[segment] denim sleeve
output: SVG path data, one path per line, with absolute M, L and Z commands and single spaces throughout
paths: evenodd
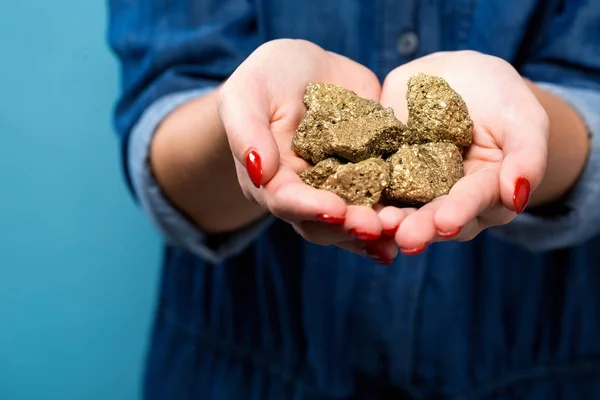
M 175 208 L 164 195 L 161 191 L 153 175 L 148 161 L 149 147 L 152 138 L 157 126 L 168 114 L 181 105 L 212 90 L 212 88 L 201 89 L 171 94 L 156 101 L 147 109 L 132 130 L 130 140 L 130 148 L 128 160 L 128 168 L 131 174 L 133 187 L 142 207 L 165 239 L 171 244 L 195 254 L 212 263 L 217 263 L 240 252 L 256 238 L 272 221 L 274 217 L 270 215 L 263 218 L 254 224 L 230 235 L 215 248 L 207 245 L 205 234 Z
M 108 42 L 120 65 L 121 89 L 114 113 L 114 124 L 121 142 L 123 172 L 129 188 L 133 189 L 132 178 L 128 166 L 130 137 L 133 127 L 143 114 L 153 103 L 169 94 L 216 86 L 228 78 L 233 72 L 262 42 L 263 35 L 260 31 L 255 0 L 151 0 L 147 1 L 109 0 L 109 13 Z
M 548 83 L 538 83 L 539 86 L 559 96 L 577 110 L 589 128 L 591 135 L 591 145 L 587 163 L 580 178 L 565 200 L 564 205 L 567 211 L 564 215 L 552 217 L 542 217 L 526 212 L 518 216 L 510 223 L 503 226 L 491 228 L 491 232 L 500 237 L 518 243 L 532 251 L 544 251 L 574 246 L 581 244 L 600 233 L 600 91 L 589 89 L 583 89 Z

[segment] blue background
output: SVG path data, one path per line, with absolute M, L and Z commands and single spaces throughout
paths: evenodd
M 160 253 L 158 237 L 151 225 L 128 196 L 119 169 L 117 143 L 110 120 L 118 84 L 117 62 L 106 46 L 106 4 L 102 1 L 61 0 L 57 1 L 26 0 L 22 1 L 2 1 L 0 8 L 0 174 L 0 400 L 41 399 L 113 399 L 137 399 L 147 336 L 154 304 Z

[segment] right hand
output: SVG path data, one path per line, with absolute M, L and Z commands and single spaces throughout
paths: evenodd
M 330 192 L 313 188 L 303 183 L 297 174 L 310 166 L 291 150 L 291 140 L 306 111 L 303 101 L 306 86 L 311 82 L 336 84 L 354 91 L 360 96 L 378 101 L 381 93 L 381 86 L 376 76 L 367 68 L 345 57 L 326 51 L 314 44 L 300 40 L 281 39 L 266 43 L 249 56 L 223 85 L 219 93 L 218 111 L 234 157 L 239 183 L 245 195 L 249 200 L 257 202 L 277 217 L 290 223 L 307 240 L 320 245 L 336 245 L 353 252 L 365 254 L 384 264 L 389 263 L 397 254 L 397 246 L 392 238 L 380 236 L 395 227 L 384 227 L 376 210 L 365 206 L 347 206 L 341 198 Z

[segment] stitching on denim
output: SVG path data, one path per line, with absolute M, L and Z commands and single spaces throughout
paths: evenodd
M 512 372 L 501 378 L 480 385 L 461 394 L 450 396 L 453 400 L 467 400 L 489 395 L 507 388 L 511 386 L 534 381 L 544 380 L 554 376 L 575 375 L 593 372 L 600 374 L 600 355 L 584 359 L 568 361 L 561 363 L 552 363 L 537 365 L 525 369 Z
M 218 339 L 210 336 L 201 331 L 187 327 L 179 321 L 172 311 L 162 310 L 158 318 L 162 319 L 167 323 L 199 341 L 205 346 L 209 346 L 213 349 L 249 363 L 254 367 L 285 383 L 297 386 L 302 392 L 311 396 L 322 396 L 316 388 L 306 382 L 306 378 L 302 377 L 301 373 L 290 375 L 283 373 L 283 369 L 279 363 L 275 361 L 269 361 L 260 353 L 250 348 L 227 341 Z

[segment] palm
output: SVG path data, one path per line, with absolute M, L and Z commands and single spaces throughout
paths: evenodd
M 473 52 L 453 52 L 449 53 L 437 53 L 414 61 L 398 68 L 389 74 L 383 86 L 381 100 L 384 105 L 392 107 L 400 120 L 407 121 L 407 102 L 405 96 L 409 78 L 419 72 L 439 76 L 445 79 L 455 91 L 459 93 L 466 103 L 473 122 L 473 143 L 465 154 L 464 167 L 465 177 L 458 182 L 448 195 L 436 200 L 408 218 L 406 224 L 396 238 L 400 245 L 425 242 L 435 239 L 435 231 L 450 231 L 470 226 L 470 233 L 464 235 L 463 239 L 470 239 L 485 227 L 507 222 L 514 217 L 503 205 L 512 210 L 512 195 L 517 171 L 512 166 L 520 163 L 504 162 L 511 157 L 515 158 L 515 136 L 532 135 L 528 143 L 519 143 L 520 148 L 526 145 L 539 147 L 539 151 L 530 153 L 537 159 L 532 164 L 545 165 L 547 130 L 545 123 L 545 113 L 518 73 L 506 62 L 497 58 Z M 522 161 L 526 171 L 528 161 Z M 536 183 L 540 177 L 534 176 Z M 432 228 L 424 228 L 428 223 Z
M 366 98 L 379 100 L 381 87 L 377 77 L 367 68 L 344 57 L 328 52 L 309 42 L 296 40 L 277 40 L 262 46 L 249 57 L 228 80 L 221 90 L 219 111 L 236 163 L 240 185 L 246 196 L 264 206 L 274 215 L 291 223 L 307 240 L 321 244 L 335 244 L 358 253 L 362 248 L 348 232 L 356 232 L 376 236 L 381 234 L 382 224 L 375 210 L 365 207 L 347 206 L 341 198 L 332 193 L 316 189 L 304 184 L 297 175 L 309 165 L 292 151 L 291 142 L 296 129 L 306 112 L 302 99 L 307 86 L 311 82 L 331 83 L 347 88 Z M 255 150 L 262 161 L 261 169 L 260 188 L 256 188 L 248 177 L 247 154 Z M 319 221 L 328 222 L 334 226 L 324 226 Z M 393 256 L 386 253 L 385 259 Z

